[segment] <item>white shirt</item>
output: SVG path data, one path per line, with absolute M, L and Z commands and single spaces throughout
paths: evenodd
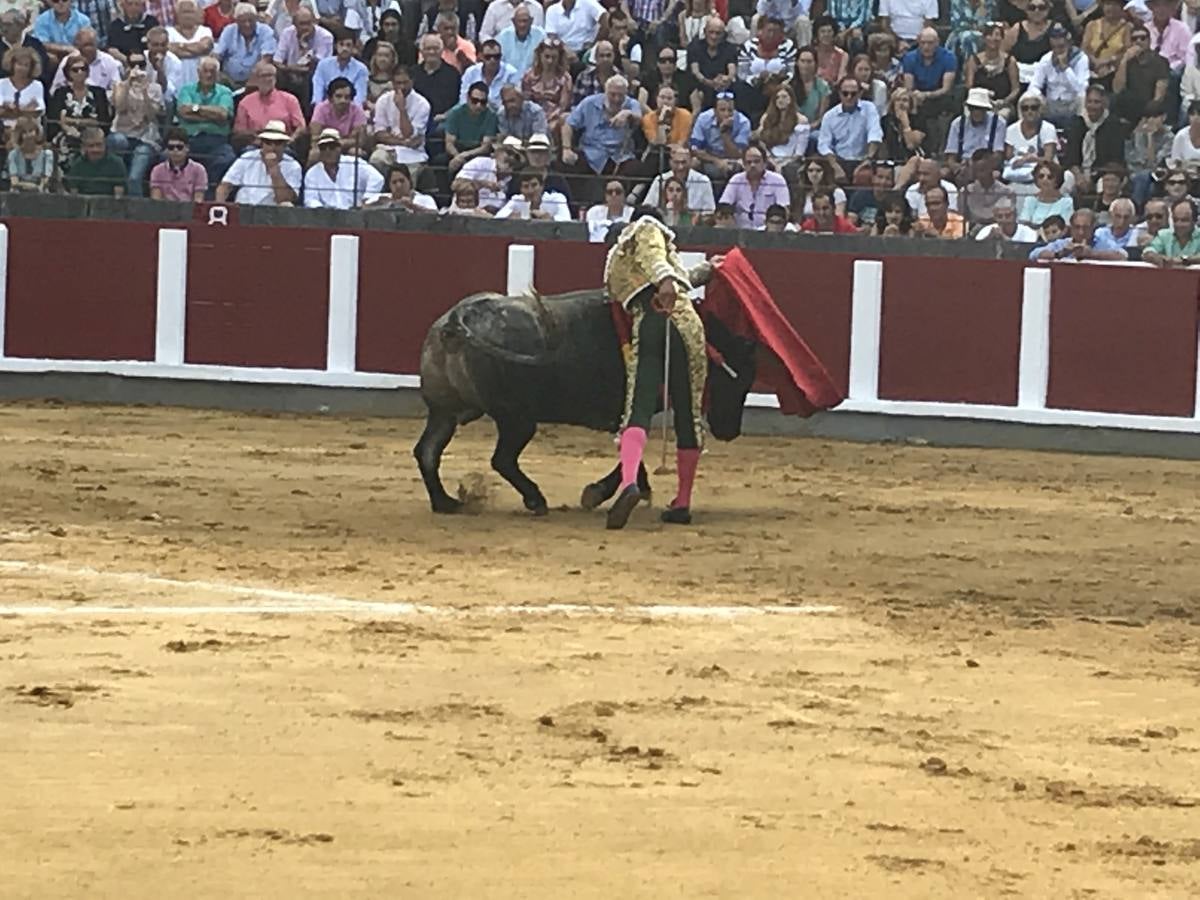
M 1032 80 L 1029 86 L 1030 92 L 1039 93 L 1051 102 L 1061 102 L 1077 100 L 1084 95 L 1090 79 L 1090 63 L 1086 54 L 1079 51 L 1064 69 L 1058 69 L 1053 62 L 1053 51 L 1044 55 L 1035 66 Z
M 616 217 L 611 216 L 606 205 L 598 203 L 587 210 L 585 220 L 588 230 L 590 242 L 603 243 L 613 223 L 620 222 L 629 223 L 634 209 L 627 205 L 622 210 L 621 214 Z
M 926 211 L 924 194 L 919 189 L 919 183 L 914 183 L 905 191 L 905 198 L 913 214 L 914 219 L 926 215 Z M 948 201 L 949 210 L 958 211 L 959 207 L 958 194 L 958 189 L 950 182 L 944 180 L 939 183 L 946 193 Z
M 994 236 L 1002 240 L 1009 240 L 1020 243 L 1038 243 L 1037 231 L 1024 223 L 1018 223 L 1013 236 L 1009 238 L 1004 235 L 998 224 L 992 224 L 985 227 L 976 235 L 976 240 L 986 240 Z
M 90 64 L 86 84 L 101 88 L 110 94 L 114 85 L 121 80 L 121 67 L 115 58 L 103 52 L 98 52 L 94 61 Z M 61 61 L 52 82 L 51 92 L 67 84 L 65 69 L 68 62 L 79 57 L 76 55 L 69 55 Z
M 147 58 L 147 74 L 150 79 L 162 87 L 165 101 L 169 102 L 174 99 L 180 87 L 184 84 L 189 83 L 184 81 L 184 69 L 182 61 L 175 53 L 168 51 L 165 55 L 162 64 L 166 79 L 166 86 L 162 85 L 158 80 L 158 72 L 151 67 Z
M 686 184 L 688 209 L 693 213 L 714 213 L 716 205 L 711 178 L 692 168 L 688 174 Z M 663 183 L 673 175 L 669 171 L 658 176 L 652 181 L 644 199 L 646 205 L 660 207 L 660 194 Z
M 432 212 L 438 212 L 438 207 L 436 201 L 431 196 L 414 190 L 411 195 L 411 199 L 414 205 L 422 209 L 426 209 Z M 381 192 L 370 197 L 367 202 L 372 205 L 389 199 L 391 195 L 385 192 Z
M 925 25 L 925 20 L 936 20 L 939 14 L 938 0 L 880 0 L 879 15 L 888 18 L 891 29 L 899 38 L 912 42 Z
M 543 191 L 541 209 L 550 212 L 554 221 L 571 221 L 568 203 L 564 195 L 553 191 Z M 496 219 L 512 218 L 517 219 L 530 219 L 529 204 L 521 194 L 516 194 L 494 215 Z
M 595 0 L 575 0 L 575 4 L 569 12 L 565 10 L 561 0 L 546 8 L 544 29 L 548 35 L 557 35 L 569 49 L 577 53 L 595 41 L 600 18 L 605 9 Z
M 395 91 L 388 91 L 377 99 L 374 112 L 374 130 L 400 135 L 399 118 L 399 111 L 395 102 Z M 429 118 L 431 108 L 428 101 L 414 90 L 410 90 L 405 100 L 405 108 L 415 134 L 424 136 Z M 383 145 L 387 150 L 392 151 L 395 161 L 399 163 L 422 163 L 429 160 L 424 141 L 417 148 L 395 145 Z
M 10 78 L 0 79 L 0 105 L 16 104 L 20 110 L 36 109 L 39 114 L 44 114 L 46 108 L 44 90 L 42 83 L 36 79 L 19 92 L 15 88 Z M 6 126 L 11 128 L 16 124 L 18 117 L 5 117 L 3 121 Z
M 184 85 L 198 82 L 198 65 L 203 56 L 185 57 L 180 57 L 172 51 L 180 63 L 179 75 L 180 79 L 179 84 Z M 184 37 L 175 26 L 167 28 L 169 44 L 185 44 L 198 42 L 207 38 L 215 41 L 211 30 L 208 26 L 199 25 L 191 38 Z
M 1181 162 L 1191 164 L 1190 167 L 1195 168 L 1194 164 L 1200 161 L 1200 148 L 1196 148 L 1191 142 L 1189 127 L 1185 126 L 1176 133 L 1168 158 L 1168 162 L 1173 165 Z
M 495 211 L 504 206 L 507 199 L 506 194 L 509 178 L 499 185 L 500 190 L 496 191 L 482 186 L 483 182 L 498 182 L 494 158 L 489 156 L 476 156 L 463 165 L 456 175 L 455 180 L 461 179 L 475 182 L 479 187 L 478 205 L 483 208 Z
M 277 205 L 270 176 L 262 160 L 260 149 L 253 149 L 248 151 L 235 160 L 222 179 L 222 183 L 227 183 L 239 188 L 236 199 L 237 203 L 243 205 L 261 205 L 270 206 Z M 285 154 L 280 162 L 280 169 L 285 181 L 299 196 L 304 176 L 300 163 Z
M 479 31 L 478 38 L 480 42 L 490 39 L 495 39 L 499 32 L 510 25 L 516 8 L 524 3 L 532 18 L 532 24 L 537 27 L 544 27 L 545 14 L 541 3 L 536 0 L 518 0 L 514 2 L 510 0 L 494 0 L 488 6 Z
M 365 159 L 344 154 L 340 159 L 335 178 L 331 178 L 324 164 L 319 161 L 310 168 L 304 177 L 304 207 L 311 208 L 349 209 L 362 204 L 368 196 L 380 193 L 384 187 L 383 176 Z
M 797 124 L 786 143 L 769 148 L 770 156 L 776 160 L 788 160 L 807 155 L 807 148 L 811 134 L 811 125 L 806 121 Z

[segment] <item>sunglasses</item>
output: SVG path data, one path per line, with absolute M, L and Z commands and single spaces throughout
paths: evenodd
M 165 148 L 169 151 L 179 151 L 187 149 L 187 145 L 182 143 L 168 143 Z
M 480 106 L 485 105 L 487 101 L 486 98 L 474 97 L 469 97 L 469 104 L 473 106 Z
M 1188 182 L 1184 179 L 1170 179 L 1165 183 L 1170 186 L 1186 186 Z
M 1021 112 L 1036 112 L 1040 111 L 1040 106 L 1035 104 L 1033 105 L 1022 105 L 1019 107 Z
M 677 59 L 673 56 L 662 56 L 657 60 L 661 63 L 675 63 Z
M 859 92 L 852 90 L 840 90 L 840 96 L 845 97 L 855 97 L 859 96 Z

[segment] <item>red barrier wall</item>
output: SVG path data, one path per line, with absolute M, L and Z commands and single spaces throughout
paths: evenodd
M 421 344 L 430 325 L 444 312 L 467 295 L 485 290 L 503 291 L 506 285 L 508 237 L 454 237 L 409 233 L 365 232 L 360 235 L 359 272 L 359 313 L 357 335 L 357 366 L 360 371 L 411 374 L 418 373 Z
M 153 360 L 155 348 L 158 225 L 145 223 L 111 222 L 102 224 L 67 220 L 8 219 L 9 243 L 4 351 L 9 357 L 104 360 Z
M 208 227 L 200 225 L 190 227 L 187 288 L 186 362 L 267 367 L 324 369 L 326 364 L 329 242 L 330 233 L 324 230 L 239 227 Z
M 1013 406 L 1017 403 L 1023 264 L 1015 262 L 899 257 L 887 259 L 884 271 L 879 382 L 880 399 L 975 403 Z
M 1085 266 L 1058 266 L 1053 269 L 1050 335 L 1051 355 L 1047 405 L 1054 408 L 1190 417 L 1194 407 L 1197 352 L 1197 300 L 1200 289 L 1200 273 L 1185 271 L 1161 271 Z

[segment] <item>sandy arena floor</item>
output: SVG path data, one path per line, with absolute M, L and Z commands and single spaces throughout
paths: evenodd
M 818 898 L 1200 897 L 1200 568 L 1196 556 L 1200 466 L 1184 462 L 755 439 L 714 446 L 702 463 L 695 527 L 667 530 L 644 508 L 625 533 L 606 533 L 601 514 L 571 509 L 582 483 L 606 470 L 614 450 L 604 436 L 562 429 L 538 437 L 523 461 L 559 510 L 533 521 L 500 479 L 481 515 L 433 518 L 410 453 L 418 422 L 253 416 L 154 409 L 0 405 L 0 897 Z M 493 431 L 483 422 L 464 431 L 446 456 L 447 484 L 485 470 Z M 553 603 L 614 606 L 591 613 L 547 611 Z

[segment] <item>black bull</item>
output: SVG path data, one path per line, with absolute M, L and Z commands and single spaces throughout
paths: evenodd
M 414 451 L 434 512 L 459 512 L 462 503 L 445 492 L 439 473 L 441 457 L 458 426 L 487 415 L 497 423 L 498 439 L 491 461 L 493 468 L 520 493 L 526 509 L 544 515 L 548 503 L 539 488 L 519 467 L 519 456 L 541 423 L 561 423 L 614 433 L 624 413 L 625 374 L 618 337 L 602 290 L 586 290 L 557 295 L 508 297 L 493 293 L 476 294 L 463 299 L 431 326 L 422 348 L 420 367 L 422 396 L 428 408 L 427 423 Z M 720 352 L 733 374 L 710 362 L 707 382 L 709 430 L 716 439 L 731 440 L 740 434 L 745 400 L 755 377 L 754 343 L 734 335 L 711 315 L 705 322 L 709 343 Z M 619 485 L 619 468 L 585 489 L 583 502 L 590 508 L 611 496 Z M 650 489 L 643 469 L 638 480 L 647 494 Z M 683 352 L 677 342 L 672 352 Z

